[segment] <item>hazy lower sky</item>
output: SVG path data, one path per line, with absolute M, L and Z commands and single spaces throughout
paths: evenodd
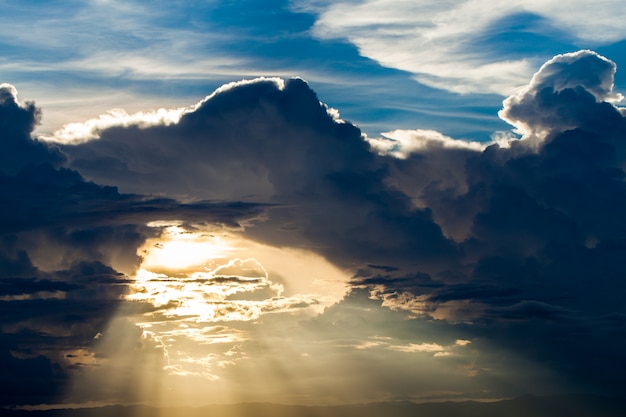
M 626 340 L 626 182 L 626 112 L 622 106 L 626 14 L 621 2 L 344 0 L 240 1 L 0 1 L 0 404 L 4 407 L 113 404 L 194 405 L 261 401 L 321 405 L 396 400 L 492 400 L 518 396 L 578 393 L 623 396 Z

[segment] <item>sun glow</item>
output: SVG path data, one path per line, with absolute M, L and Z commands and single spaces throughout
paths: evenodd
M 233 248 L 223 236 L 207 233 L 192 233 L 177 225 L 172 225 L 165 228 L 161 236 L 147 241 L 143 249 L 144 261 L 141 269 L 152 270 L 162 268 L 176 270 L 199 266 L 212 260 L 226 257 Z
M 140 252 L 143 256 L 143 262 L 136 275 L 133 291 L 127 298 L 131 300 L 149 301 L 155 307 L 167 307 L 169 316 L 175 316 L 195 314 L 207 318 L 202 306 L 211 305 L 212 311 L 221 304 L 227 304 L 231 306 L 260 305 L 263 312 L 275 311 L 288 306 L 290 302 L 302 305 L 305 301 L 316 312 L 341 299 L 346 294 L 349 275 L 335 267 L 319 255 L 304 250 L 271 247 L 248 240 L 239 235 L 223 231 L 189 230 L 177 224 L 166 225 L 155 223 L 154 227 L 164 227 L 161 236 L 148 240 Z M 250 319 L 257 315 L 245 314 Z
M 163 315 L 168 318 L 192 318 L 198 323 L 239 320 L 244 321 L 255 319 L 270 308 L 269 304 L 282 304 L 276 302 L 284 290 L 282 285 L 273 283 L 268 279 L 268 275 L 261 264 L 253 258 L 247 259 L 234 258 L 215 268 L 191 273 L 187 276 L 177 277 L 156 273 L 142 268 L 137 274 L 135 287 L 138 291 L 128 296 L 128 300 L 144 301 L 161 310 Z M 265 292 L 271 295 L 270 300 L 258 299 L 232 299 L 239 293 Z
M 219 381 L 221 373 L 235 366 L 249 356 L 240 346 L 260 336 L 250 326 L 262 320 L 265 315 L 282 315 L 283 320 L 298 320 L 318 314 L 345 295 L 350 275 L 340 270 L 318 255 L 301 250 L 266 246 L 246 239 L 239 234 L 222 230 L 201 230 L 176 224 L 155 223 L 151 226 L 163 228 L 159 237 L 148 240 L 140 252 L 144 260 L 126 299 L 140 306 L 135 322 L 149 338 L 158 341 L 166 355 L 163 371 L 171 376 L 192 375 L 205 380 Z

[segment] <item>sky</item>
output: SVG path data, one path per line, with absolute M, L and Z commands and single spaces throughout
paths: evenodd
M 624 8 L 619 1 L 380 0 L 162 1 L 71 0 L 0 2 L 0 407 L 77 407 L 112 404 L 193 405 L 257 402 L 326 405 L 387 401 L 497 400 L 525 395 L 591 394 L 623 397 L 626 339 L 626 182 L 626 109 L 620 105 L 626 86 Z

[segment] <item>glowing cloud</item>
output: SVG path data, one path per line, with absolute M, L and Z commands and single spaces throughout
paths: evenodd
M 66 124 L 60 129 L 49 135 L 44 134 L 40 135 L 41 139 L 51 142 L 67 144 L 76 144 L 99 138 L 100 132 L 108 128 L 115 127 L 124 127 L 135 126 L 140 128 L 144 128 L 150 126 L 163 125 L 167 126 L 178 122 L 180 118 L 188 109 L 184 108 L 177 109 L 160 109 L 150 112 L 139 112 L 132 114 L 128 114 L 124 109 L 114 109 L 95 118 L 90 119 L 84 122 Z
M 373 149 L 382 155 L 389 155 L 401 159 L 405 159 L 413 153 L 422 152 L 426 152 L 435 149 L 465 149 L 480 152 L 492 143 L 485 143 L 468 141 L 450 138 L 436 131 L 419 129 L 417 130 L 397 130 L 383 133 L 383 139 L 371 138 L 366 139 Z
M 215 230 L 186 229 L 181 225 L 153 222 L 153 227 L 163 227 L 161 236 L 148 240 L 141 251 L 144 259 L 126 300 L 148 305 L 148 311 L 135 319 L 137 324 L 155 340 L 159 341 L 168 353 L 166 371 L 176 375 L 202 375 L 217 378 L 216 369 L 233 364 L 234 358 L 217 354 L 209 360 L 198 356 L 193 345 L 230 344 L 249 339 L 251 335 L 234 329 L 231 324 L 255 321 L 267 314 L 285 314 L 289 316 L 310 317 L 337 302 L 346 294 L 349 276 L 336 268 L 319 256 L 300 250 L 274 248 L 243 239 L 234 234 Z

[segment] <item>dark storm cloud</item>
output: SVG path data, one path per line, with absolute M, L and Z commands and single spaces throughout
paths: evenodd
M 61 153 L 48 147 L 44 144 L 35 140 L 31 140 L 30 134 L 39 122 L 41 115 L 40 111 L 32 101 L 21 104 L 17 102 L 17 90 L 10 84 L 0 84 L 0 128 L 2 144 L 2 151 L 0 155 L 0 172 L 6 174 L 13 174 L 26 166 L 32 166 L 44 163 L 49 164 L 58 164 L 64 160 Z
M 622 259 L 626 244 L 626 188 L 624 178 L 626 125 L 621 110 L 612 103 L 620 96 L 612 91 L 615 64 L 591 51 L 556 56 L 537 72 L 526 89 L 504 101 L 501 117 L 516 127 L 525 137 L 506 146 L 492 145 L 481 151 L 474 146 L 422 146 L 402 160 L 373 154 L 357 127 L 332 117 L 304 81 L 296 79 L 282 83 L 270 80 L 241 83 L 217 91 L 171 126 L 115 127 L 101 131 L 100 139 L 65 148 L 72 166 L 100 183 L 118 184 L 127 191 L 148 191 L 199 198 L 243 198 L 275 205 L 264 220 L 245 230 L 247 235 L 270 244 L 309 247 L 339 264 L 360 266 L 352 284 L 369 289 L 389 307 L 448 322 L 462 329 L 467 338 L 477 337 L 539 363 L 550 363 L 550 369 L 571 378 L 573 386 L 617 393 L 615 387 L 625 382 L 618 374 L 605 371 L 625 365 L 616 352 L 624 348 L 623 299 L 626 264 Z M 599 344 L 611 352 L 591 364 L 579 359 Z M 601 326 L 611 316 L 614 327 Z
M 625 380 L 610 370 L 626 366 L 618 352 L 624 349 L 626 335 L 623 321 L 611 329 L 600 324 L 601 317 L 623 317 L 626 269 L 623 254 L 626 249 L 626 184 L 624 180 L 626 124 L 622 110 L 611 102 L 617 95 L 612 90 L 615 64 L 589 50 L 555 57 L 541 68 L 524 91 L 505 100 L 501 116 L 519 129 L 526 136 L 507 147 L 493 145 L 481 152 L 462 151 L 463 175 L 458 177 L 459 167 L 451 167 L 457 174 L 453 183 L 442 186 L 439 178 L 422 169 L 421 164 L 445 166 L 450 157 L 435 151 L 426 151 L 392 163 L 392 181 L 410 191 L 416 200 L 432 208 L 434 217 L 446 233 L 458 240 L 463 266 L 432 275 L 434 280 L 447 285 L 406 287 L 399 274 L 386 285 L 387 300 L 399 292 L 407 291 L 427 299 L 424 314 L 453 321 L 464 321 L 454 309 L 463 308 L 468 322 L 476 323 L 476 334 L 540 362 L 547 363 L 584 387 L 619 395 Z M 422 186 L 409 190 L 406 172 L 420 173 Z M 591 365 L 586 355 L 600 346 L 608 351 L 606 356 L 596 357 Z
M 115 268 L 131 273 L 141 262 L 137 251 L 147 238 L 158 233 L 158 228 L 149 228 L 145 224 L 152 220 L 179 220 L 222 224 L 227 227 L 239 227 L 239 222 L 257 216 L 262 208 L 251 203 L 192 202 L 181 204 L 171 199 L 119 193 L 115 187 L 101 186 L 84 180 L 78 172 L 63 167 L 66 158 L 57 148 L 31 138 L 31 133 L 39 119 L 39 109 L 32 103 L 18 103 L 15 87 L 2 83 L 0 90 L 0 338 L 0 387 L 0 405 L 33 404 L 57 400 L 70 376 L 80 365 L 84 349 L 94 344 L 94 338 L 104 330 L 113 313 L 119 308 L 130 280 Z
M 96 335 L 105 327 L 111 314 L 119 303 L 120 296 L 125 292 L 123 276 L 105 265 L 94 263 L 82 263 L 68 270 L 55 273 L 36 272 L 39 278 L 14 278 L 1 276 L 2 292 L 0 299 L 1 332 L 2 348 L 0 352 L 3 364 L 0 379 L 3 389 L 0 393 L 0 404 L 5 405 L 48 403 L 57 401 L 72 373 L 72 361 L 80 360 L 75 353 L 81 353 L 82 349 L 92 344 Z
M 62 392 L 62 387 L 67 381 L 67 375 L 59 365 L 40 355 L 33 358 L 20 359 L 13 356 L 8 350 L 2 349 L 0 353 L 0 382 L 2 386 L 2 392 L 0 396 L 0 405 L 30 404 L 34 401 L 42 403 L 52 403 Z
M 466 147 L 427 146 L 415 150 L 403 160 L 374 154 L 356 126 L 335 118 L 303 80 L 256 80 L 223 87 L 170 125 L 123 124 L 100 129 L 99 139 L 61 148 L 68 158 L 65 169 L 62 153 L 29 138 L 37 112 L 35 106 L 18 104 L 12 89 L 4 85 L 2 112 L 7 129 L 8 169 L 2 172 L 2 276 L 8 281 L 2 286 L 3 336 L 13 347 L 4 351 L 5 362 L 25 361 L 24 366 L 40 365 L 42 375 L 62 375 L 47 371 L 62 362 L 41 354 L 34 346 L 49 346 L 60 351 L 84 345 L 100 331 L 126 281 L 115 266 L 137 266 L 136 249 L 152 231 L 145 227 L 145 221 L 171 219 L 192 222 L 218 222 L 232 227 L 253 218 L 243 233 L 263 243 L 311 249 L 342 266 L 354 267 L 353 293 L 398 311 L 407 310 L 427 323 L 500 350 L 543 365 L 571 382 L 568 387 L 619 394 L 624 383 L 625 316 L 626 188 L 624 181 L 626 124 L 611 89 L 615 64 L 589 50 L 555 57 L 540 69 L 526 89 L 506 100 L 501 115 L 525 136 L 507 146 L 492 145 L 483 150 Z M 47 328 L 78 323 L 80 343 L 72 336 L 59 339 Z M 50 252 L 63 259 L 54 271 L 39 266 Z M 59 311 L 37 326 L 31 321 L 50 310 Z M 498 359 L 481 358 L 483 369 L 499 366 Z M 122 248 L 127 255 L 123 260 L 108 252 L 111 247 Z M 190 201 L 212 199 L 226 202 L 177 202 L 177 197 Z M 123 324 L 126 334 L 137 330 Z M 588 352 L 604 352 L 591 358 Z
M 371 152 L 359 129 L 350 123 L 336 119 L 304 81 L 297 79 L 285 81 L 259 79 L 222 88 L 182 116 L 178 123 L 168 126 L 138 127 L 114 127 L 100 131 L 100 139 L 62 148 L 70 157 L 70 165 L 99 183 L 116 183 L 123 190 L 135 192 L 158 192 L 195 198 L 246 199 L 278 205 L 269 213 L 269 220 L 258 224 L 248 232 L 252 237 L 278 245 L 313 247 L 338 263 L 366 262 L 428 263 L 454 252 L 454 245 L 444 238 L 439 227 L 433 221 L 429 209 L 415 208 L 407 196 L 386 184 L 387 164 Z

